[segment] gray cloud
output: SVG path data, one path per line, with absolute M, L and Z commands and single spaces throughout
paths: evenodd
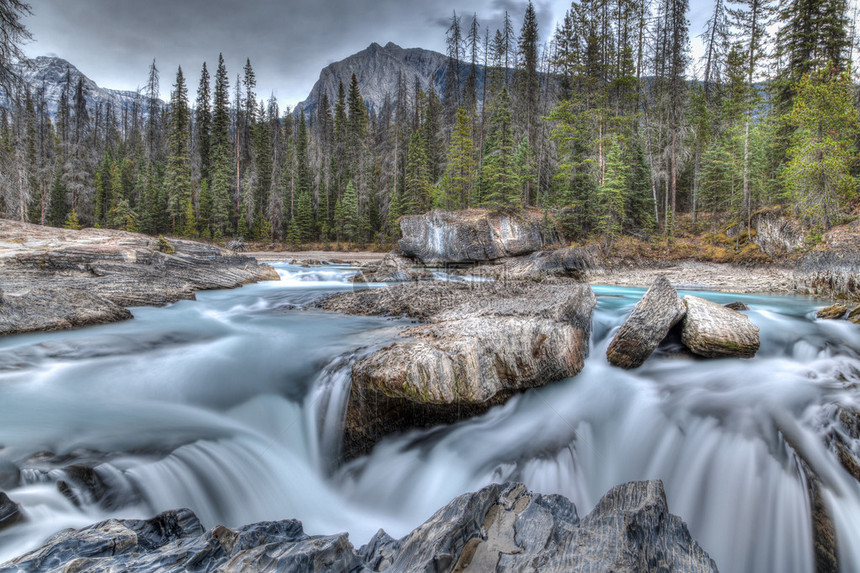
M 455 9 L 466 26 L 476 12 L 483 30 L 498 28 L 507 9 L 518 34 L 527 0 L 287 0 L 42 0 L 33 3 L 34 14 L 25 20 L 35 39 L 24 48 L 29 56 L 55 54 L 65 58 L 100 85 L 120 89 L 134 89 L 145 83 L 149 65 L 154 57 L 161 72 L 162 93 L 167 94 L 181 64 L 193 97 L 204 60 L 213 72 L 219 52 L 223 52 L 232 83 L 249 57 L 256 72 L 258 97 L 266 98 L 273 93 L 282 103 L 293 104 L 306 98 L 322 67 L 365 48 L 372 42 L 384 44 L 391 41 L 405 47 L 419 47 L 444 51 L 444 35 Z M 569 0 L 539 0 L 535 2 L 541 33 L 545 40 L 570 4 Z

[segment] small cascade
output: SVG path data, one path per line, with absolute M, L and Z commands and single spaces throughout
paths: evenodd
M 339 459 L 347 405 L 351 388 L 351 370 L 356 357 L 354 352 L 337 358 L 324 368 L 310 390 L 305 400 L 306 421 L 313 459 L 316 468 L 325 476 L 335 469 Z

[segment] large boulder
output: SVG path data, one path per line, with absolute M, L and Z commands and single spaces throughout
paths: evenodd
M 587 353 L 592 311 L 596 301 L 589 286 L 571 282 L 551 287 L 531 282 L 506 283 L 414 283 L 335 295 L 322 303 L 324 309 L 361 314 L 404 315 L 429 322 L 402 332 L 407 338 L 357 361 L 353 367 L 353 383 L 347 407 L 344 433 L 343 456 L 348 459 L 367 452 L 384 435 L 413 428 L 429 427 L 484 413 L 492 406 L 503 403 L 516 393 L 575 375 L 581 370 Z
M 636 368 L 644 362 L 666 336 L 671 328 L 677 324 L 686 314 L 686 306 L 666 277 L 661 274 L 638 302 L 611 342 L 607 350 L 607 357 L 610 363 L 625 368 Z
M 101 573 L 105 571 L 311 571 L 420 573 L 458 571 L 507 571 L 578 572 L 607 571 L 717 572 L 715 563 L 691 537 L 683 520 L 669 512 L 661 481 L 630 482 L 611 489 L 585 518 L 580 521 L 573 503 L 561 496 L 534 494 L 521 484 L 494 484 L 456 498 L 404 538 L 396 541 L 382 530 L 357 552 L 346 535 L 308 536 L 298 520 L 254 523 L 234 530 L 220 525 L 206 532 L 190 510 L 167 511 L 149 520 L 108 520 L 80 530 L 66 530 L 49 539 L 44 546 L 0 566 L 0 571 L 60 570 L 81 573 Z
M 539 250 L 551 241 L 545 235 L 540 217 L 529 212 L 516 216 L 493 213 L 481 210 L 451 212 L 438 209 L 422 215 L 404 216 L 400 221 L 402 237 L 398 244 L 403 253 L 426 264 L 437 265 L 448 263 L 460 263 L 490 261 L 512 256 L 526 255 Z
M 364 265 L 361 271 L 353 277 L 352 282 L 357 283 L 381 283 L 402 282 L 424 280 L 433 280 L 433 274 L 421 265 L 417 265 L 414 261 L 396 253 L 387 253 L 381 261 L 374 261 Z
M 754 356 L 760 346 L 759 330 L 747 316 L 711 301 L 691 295 L 684 295 L 684 302 L 687 309 L 682 332 L 682 342 L 695 354 L 711 358 L 731 356 L 748 358 Z

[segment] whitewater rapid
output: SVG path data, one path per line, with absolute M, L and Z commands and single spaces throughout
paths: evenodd
M 519 480 L 535 491 L 564 494 L 584 516 L 610 487 L 629 480 L 663 479 L 671 511 L 680 516 L 722 571 L 813 571 L 812 536 L 806 482 L 797 451 L 822 481 L 824 497 L 836 525 L 843 571 L 860 571 L 860 488 L 823 444 L 837 405 L 858 408 L 856 385 L 860 376 L 860 328 L 845 321 L 817 321 L 813 311 L 824 303 L 806 298 L 697 293 L 720 302 L 743 300 L 761 333 L 761 350 L 754 359 L 703 360 L 687 357 L 677 343 L 664 346 L 638 370 L 626 371 L 608 365 L 605 347 L 644 290 L 595 286 L 598 297 L 589 357 L 580 375 L 518 396 L 483 416 L 451 426 L 386 438 L 367 456 L 338 467 L 335 461 L 353 357 L 395 340 L 407 320 L 335 315 L 313 309 L 311 303 L 325 293 L 350 289 L 351 268 L 335 266 L 308 268 L 277 264 L 282 281 L 198 294 L 198 299 L 163 308 L 135 308 L 133 321 L 63 332 L 0 338 L 0 457 L 23 468 L 19 485 L 5 490 L 22 507 L 28 521 L 0 532 L 0 563 L 39 545 L 50 535 L 66 527 L 81 527 L 109 517 L 149 517 L 162 510 L 188 506 L 208 528 L 220 523 L 232 527 L 263 520 L 298 518 L 312 535 L 347 531 L 357 547 L 382 527 L 395 538 L 406 534 L 454 497 L 494 481 Z M 91 465 L 110 488 L 112 499 L 98 503 L 81 495 L 74 504 L 56 488 L 68 465 Z

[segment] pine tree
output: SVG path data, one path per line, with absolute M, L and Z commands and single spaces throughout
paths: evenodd
M 792 195 L 797 212 L 827 230 L 843 216 L 845 204 L 857 197 L 857 181 L 851 172 L 858 159 L 856 140 L 860 128 L 849 76 L 846 72 L 836 75 L 828 67 L 817 72 L 803 76 L 798 84 L 789 121 L 794 131 L 787 154 L 788 161 L 783 176 L 784 185 Z
M 516 169 L 515 153 L 510 106 L 507 91 L 503 89 L 498 100 L 494 106 L 490 129 L 487 140 L 487 149 L 484 156 L 480 175 L 481 197 L 484 206 L 499 211 L 513 211 L 521 206 L 520 200 L 521 178 Z
M 340 218 L 343 235 L 344 240 L 351 242 L 358 238 L 359 226 L 358 198 L 352 181 L 349 181 L 342 198 L 340 208 Z
M 623 161 L 621 148 L 616 139 L 612 139 L 607 153 L 606 174 L 603 182 L 597 189 L 596 200 L 598 212 L 597 218 L 598 228 L 607 242 L 611 243 L 620 235 L 625 217 L 625 205 L 627 200 L 628 184 L 628 170 Z
M 197 155 L 199 159 L 201 179 L 208 179 L 210 170 L 211 153 L 210 132 L 212 120 L 210 85 L 210 77 L 205 61 L 202 67 L 195 105 L 195 127 Z
M 428 210 L 431 200 L 431 185 L 429 177 L 429 170 L 425 143 L 421 131 L 414 131 L 409 140 L 407 163 L 406 167 L 404 196 L 402 197 L 403 211 L 407 214 L 421 214 Z
M 457 120 L 452 133 L 448 151 L 445 183 L 443 187 L 444 195 L 444 209 L 467 209 L 471 207 L 474 196 L 474 189 L 477 166 L 474 141 L 472 135 L 472 123 L 470 115 L 466 109 L 460 107 L 457 111 Z
M 193 215 L 192 203 L 190 149 L 188 138 L 190 131 L 190 111 L 188 107 L 187 89 L 181 67 L 179 67 L 171 98 L 168 119 L 168 156 L 164 181 L 167 197 L 167 209 L 170 220 L 171 231 L 175 232 L 194 227 L 194 223 L 184 219 L 190 211 Z

